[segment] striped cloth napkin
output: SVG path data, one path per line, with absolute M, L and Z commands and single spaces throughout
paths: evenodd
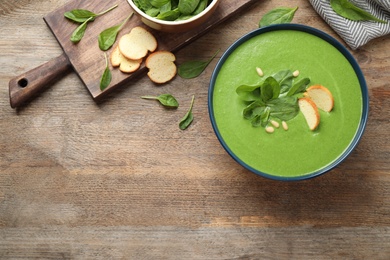
M 330 0 L 310 0 L 311 4 L 316 11 L 351 48 L 354 50 L 364 45 L 371 40 L 385 35 L 390 34 L 390 0 L 350 0 L 350 2 L 364 10 L 367 11 L 376 17 L 382 20 L 388 21 L 388 23 L 381 23 L 369 21 L 352 21 L 344 18 L 335 13 L 330 5 Z

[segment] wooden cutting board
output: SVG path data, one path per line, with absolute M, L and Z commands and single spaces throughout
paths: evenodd
M 104 52 L 99 49 L 97 38 L 101 31 L 108 28 L 119 24 L 133 11 L 126 0 L 107 1 L 97 0 L 74 0 L 45 16 L 44 20 L 56 38 L 63 50 L 63 54 L 42 65 L 12 79 L 9 84 L 10 105 L 14 108 L 20 106 L 26 101 L 73 69 L 89 91 L 94 100 L 105 95 L 114 89 L 124 85 L 147 70 L 143 63 L 139 70 L 132 74 L 125 74 L 111 67 L 112 77 L 111 85 L 103 91 L 100 90 L 100 79 L 106 66 Z M 174 34 L 161 32 L 151 29 L 142 23 L 140 19 L 134 14 L 118 34 L 118 39 L 124 34 L 128 33 L 134 26 L 141 26 L 150 30 L 157 40 L 159 45 L 158 50 L 168 50 L 174 52 L 203 35 L 217 25 L 258 0 L 221 0 L 215 13 L 210 20 L 199 28 L 183 33 Z M 106 10 L 116 4 L 118 4 L 117 8 L 95 19 L 95 21 L 89 23 L 83 39 L 77 44 L 71 42 L 69 38 L 78 25 L 64 17 L 64 12 L 76 9 L 86 9 L 96 13 Z M 113 48 L 106 52 L 108 57 Z

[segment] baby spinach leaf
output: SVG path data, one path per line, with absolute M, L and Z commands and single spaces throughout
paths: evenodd
M 240 97 L 242 99 L 245 101 L 252 101 L 261 99 L 260 94 L 260 89 L 261 85 L 240 85 L 236 90 L 236 92 Z
M 271 76 L 266 79 L 261 87 L 261 92 L 260 94 L 263 101 L 266 102 L 269 100 L 273 99 L 278 97 L 280 93 L 280 86 L 276 79 Z
M 120 24 L 106 29 L 100 33 L 98 38 L 99 48 L 104 51 L 105 51 L 112 47 L 112 46 L 115 42 L 118 34 L 119 32 L 126 23 L 131 17 L 134 14 L 132 13 Z
M 188 15 L 195 11 L 195 10 L 198 5 L 200 1 L 201 0 L 179 0 L 178 8 L 181 13 L 185 15 Z
M 255 127 L 263 126 L 264 128 L 267 124 L 270 116 L 270 108 L 268 107 L 266 107 L 262 112 L 261 114 L 255 116 L 251 121 L 252 126 Z
M 112 78 L 112 75 L 110 70 L 109 67 L 108 59 L 106 53 L 104 53 L 105 55 L 106 66 L 100 81 L 100 88 L 102 91 L 108 87 L 111 82 Z
M 310 82 L 310 79 L 308 78 L 303 78 L 292 86 L 290 90 L 287 92 L 287 96 L 292 96 L 296 94 L 301 93 L 305 91 L 307 87 Z
M 293 79 L 293 73 L 290 71 L 292 70 L 282 70 L 272 76 L 276 79 L 280 86 L 280 92 L 281 94 L 286 92 L 291 88 Z
M 150 99 L 157 100 L 164 106 L 168 107 L 175 108 L 179 107 L 179 104 L 175 97 L 170 94 L 162 94 L 158 96 L 143 96 L 140 98 L 146 99 Z
M 188 126 L 192 123 L 194 116 L 193 118 L 193 113 L 192 113 L 194 101 L 195 97 L 193 96 L 192 95 L 192 99 L 190 107 L 188 111 L 184 117 L 183 117 L 179 123 L 179 128 L 182 130 L 184 130 L 188 128 Z
M 96 16 L 96 14 L 88 10 L 82 9 L 74 9 L 76 10 L 69 11 L 64 13 L 64 16 L 69 19 L 75 22 L 82 23 L 89 19 L 91 17 L 93 17 L 92 21 Z
M 72 34 L 70 40 L 75 43 L 78 43 L 83 37 L 87 28 L 87 23 L 91 21 L 95 20 L 96 17 L 104 14 L 112 10 L 118 6 L 119 5 L 116 5 L 100 13 L 96 14 L 90 11 L 83 9 L 77 9 L 67 12 L 65 12 L 64 16 L 69 19 L 73 21 L 81 23 L 75 30 Z
M 196 15 L 200 13 L 204 10 L 205 10 L 208 5 L 209 0 L 200 0 L 199 4 L 198 5 L 192 14 L 192 15 Z
M 293 118 L 298 114 L 299 110 L 299 106 L 297 102 L 297 98 L 293 97 L 289 97 L 287 96 L 281 98 L 275 99 L 271 101 L 267 104 L 269 106 L 270 110 L 270 116 L 278 118 L 283 121 L 287 121 L 292 119 Z
M 174 10 L 167 11 L 163 13 L 159 12 L 161 13 L 155 18 L 162 20 L 169 21 L 174 21 L 179 18 L 180 14 L 180 13 L 178 9 L 174 9 Z
M 87 20 L 92 17 L 93 18 L 89 20 L 92 21 L 96 18 L 94 17 L 96 17 L 104 14 L 112 10 L 118 6 L 119 5 L 116 5 L 104 11 L 97 14 L 94 13 L 88 10 L 82 9 L 75 9 L 64 13 L 64 16 L 69 19 L 75 22 L 82 23 L 83 23 Z
M 200 75 L 207 67 L 216 56 L 218 54 L 219 50 L 208 60 L 206 61 L 189 61 L 185 62 L 178 66 L 178 75 L 183 78 L 188 79 L 194 78 Z
M 352 3 L 347 0 L 331 0 L 330 3 L 333 10 L 339 15 L 347 19 L 355 21 L 374 21 L 382 23 L 386 23 L 388 22 L 380 19 L 379 19 L 368 12 L 356 6 Z
M 155 7 L 159 8 L 171 2 L 170 0 L 150 0 L 150 4 Z
M 283 7 L 279 7 L 281 8 L 276 8 L 265 14 L 261 19 L 259 23 L 259 27 L 263 27 L 274 24 L 289 23 L 291 22 L 298 8 L 298 7 L 293 8 Z
M 261 115 L 266 107 L 265 108 L 265 103 L 261 101 L 255 101 L 248 105 L 243 111 L 243 117 L 246 119 L 250 120 L 254 118 L 256 116 Z
M 75 29 L 75 30 L 72 34 L 70 40 L 74 43 L 78 43 L 83 37 L 87 28 L 87 23 L 94 18 L 91 17 L 85 21 Z

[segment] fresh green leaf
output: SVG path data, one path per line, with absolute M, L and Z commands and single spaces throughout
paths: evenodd
M 64 13 L 64 16 L 69 19 L 75 22 L 82 23 L 83 23 L 90 18 L 93 18 L 88 21 L 93 21 L 95 18 L 96 17 L 104 14 L 112 10 L 118 6 L 119 5 L 116 5 L 100 13 L 96 14 L 95 13 L 88 10 L 82 9 L 75 9 Z
M 207 61 L 189 61 L 185 62 L 178 66 L 178 75 L 183 78 L 187 79 L 194 78 L 200 75 L 207 67 L 216 56 L 218 54 L 219 50 Z
M 94 18 L 91 17 L 85 21 L 75 29 L 75 30 L 72 34 L 70 39 L 73 43 L 77 43 L 80 42 L 84 35 L 87 28 L 87 23 Z
M 240 97 L 242 100 L 247 101 L 252 101 L 261 99 L 260 94 L 260 89 L 261 85 L 240 85 L 236 90 L 236 92 Z
M 280 93 L 282 94 L 286 92 L 291 88 L 293 79 L 293 73 L 290 71 L 292 70 L 282 70 L 272 76 L 276 79 L 280 86 Z
M 368 12 L 356 6 L 352 3 L 347 0 L 331 0 L 330 3 L 333 10 L 339 15 L 347 19 L 355 21 L 374 21 L 382 23 L 386 23 L 388 22 L 380 19 L 379 19 Z
M 82 23 L 83 23 L 87 20 L 92 17 L 93 19 L 89 20 L 91 21 L 98 15 L 88 10 L 82 9 L 75 9 L 70 11 L 64 13 L 64 15 L 65 17 L 75 22 Z
M 306 89 L 308 85 L 309 83 L 310 85 L 310 79 L 308 78 L 303 78 L 292 86 L 290 90 L 287 92 L 287 96 L 292 96 L 299 93 L 303 93 Z
M 168 3 L 172 2 L 169 0 L 150 0 L 150 4 L 155 7 L 160 8 Z
M 175 108 L 179 107 L 179 104 L 175 97 L 170 94 L 162 94 L 158 96 L 143 96 L 140 98 L 147 99 L 158 100 L 162 105 L 168 107 Z
M 269 100 L 273 99 L 278 97 L 280 93 L 280 86 L 276 79 L 272 77 L 268 77 L 264 82 L 261 87 L 261 92 L 260 94 L 263 101 L 266 102 Z
M 193 119 L 193 113 L 192 113 L 194 101 L 195 97 L 193 96 L 192 95 L 192 99 L 190 107 L 188 111 L 184 117 L 183 117 L 179 123 L 179 128 L 182 130 L 184 130 L 188 128 L 188 126 L 192 123 Z
M 104 53 L 105 55 L 106 66 L 100 81 L 100 88 L 102 91 L 106 89 L 109 85 L 111 83 L 112 77 L 111 70 L 110 72 L 108 60 L 106 53 Z
M 286 96 L 287 97 L 282 97 L 271 101 L 267 104 L 270 109 L 270 116 L 277 118 L 278 118 L 283 121 L 287 121 L 292 119 L 293 118 L 298 114 L 299 110 L 299 106 L 297 100 L 298 99 L 294 97 L 290 97 Z
M 179 10 L 178 9 L 174 9 L 174 10 L 167 11 L 163 13 L 160 13 L 156 18 L 161 20 L 170 21 L 174 21 L 179 18 L 180 14 Z
M 181 13 L 185 15 L 188 15 L 194 12 L 200 1 L 201 0 L 179 0 L 178 8 Z
M 257 101 L 253 102 L 249 105 L 243 110 L 243 117 L 246 119 L 251 120 L 255 117 L 262 114 L 266 107 L 264 102 L 260 101 Z
M 192 15 L 196 15 L 200 13 L 206 9 L 208 5 L 209 1 L 210 0 L 200 0 L 199 4 L 198 5 L 192 14 Z
M 259 27 L 263 27 L 274 24 L 290 23 L 294 17 L 295 13 L 298 9 L 298 7 L 293 8 L 281 7 L 272 10 L 264 15 L 260 21 L 259 23 Z
M 100 33 L 98 38 L 99 48 L 103 51 L 110 49 L 115 42 L 118 34 L 119 32 L 130 18 L 132 17 L 133 13 L 132 13 L 120 24 L 106 29 Z

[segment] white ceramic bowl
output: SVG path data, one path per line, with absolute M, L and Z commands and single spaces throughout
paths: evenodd
M 161 31 L 172 33 L 176 33 L 189 31 L 197 27 L 206 22 L 215 11 L 218 5 L 221 0 L 214 0 L 208 5 L 206 9 L 197 15 L 186 20 L 174 21 L 166 21 L 155 18 L 148 15 L 141 10 L 134 4 L 133 0 L 127 0 L 134 11 L 140 18 L 143 23 L 152 28 Z

